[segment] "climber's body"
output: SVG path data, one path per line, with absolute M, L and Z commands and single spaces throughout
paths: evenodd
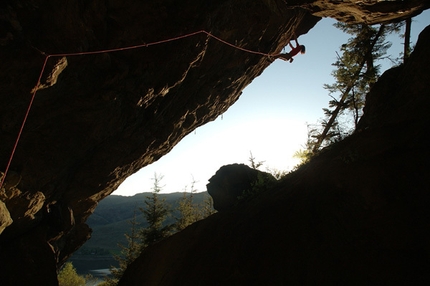
M 289 46 L 290 46 L 292 50 L 288 53 L 283 53 L 275 56 L 275 59 L 279 58 L 286 61 L 290 61 L 290 64 L 293 60 L 293 57 L 297 55 L 298 53 L 305 54 L 305 46 L 303 45 L 299 45 L 297 38 L 298 37 L 295 37 L 296 47 L 294 47 L 289 41 Z

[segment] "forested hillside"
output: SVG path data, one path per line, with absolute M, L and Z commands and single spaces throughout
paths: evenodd
M 91 238 L 70 258 L 79 273 L 86 273 L 90 269 L 107 268 L 114 263 L 113 254 L 119 254 L 120 250 L 119 244 L 126 245 L 126 241 L 125 234 L 130 232 L 131 227 L 130 223 L 136 211 L 136 220 L 139 224 L 139 228 L 148 226 L 139 208 L 144 208 L 145 197 L 153 193 L 147 192 L 145 193 L 140 193 L 130 197 L 112 195 L 101 201 L 87 222 L 93 231 Z M 179 215 L 177 209 L 179 200 L 184 197 L 185 193 L 180 192 L 176 193 L 164 194 L 159 194 L 160 199 L 165 199 L 170 206 L 171 211 L 171 215 L 166 222 L 173 223 L 175 218 Z M 193 193 L 193 202 L 197 204 L 202 203 L 209 195 L 205 192 Z M 185 195 L 189 196 L 189 192 Z

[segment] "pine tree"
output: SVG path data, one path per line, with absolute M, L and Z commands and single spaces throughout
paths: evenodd
M 178 206 L 179 216 L 175 218 L 176 222 L 175 223 L 175 227 L 176 231 L 180 231 L 184 229 L 188 226 L 197 221 L 201 219 L 198 212 L 198 207 L 193 201 L 193 197 L 196 191 L 194 188 L 195 183 L 194 178 L 191 185 L 191 189 L 189 195 L 188 194 L 185 189 L 183 196 L 179 201 Z
M 258 170 L 264 163 L 264 161 L 259 161 L 257 162 L 255 157 L 253 155 L 251 151 L 250 150 L 250 155 L 249 159 L 248 159 L 250 163 L 250 167 L 253 169 Z
M 200 215 L 201 219 L 203 219 L 217 212 L 213 207 L 213 200 L 211 196 L 207 195 L 203 201 L 200 206 Z
M 327 84 L 323 87 L 328 90 L 330 95 L 334 99 L 329 102 L 329 108 L 323 109 L 327 119 L 322 121 L 322 131 L 314 129 L 310 136 L 313 140 L 309 145 L 313 153 L 317 152 L 321 146 L 324 146 L 341 139 L 352 132 L 340 124 L 339 116 L 346 112 L 352 113 L 354 126 L 356 127 L 362 114 L 362 109 L 365 103 L 365 96 L 376 81 L 379 75 L 380 66 L 375 64 L 377 60 L 383 58 L 391 44 L 385 41 L 386 35 L 394 29 L 394 26 L 389 26 L 381 25 L 377 28 L 363 24 L 347 24 L 338 22 L 335 26 L 345 32 L 354 36 L 341 46 L 341 56 L 338 55 L 338 60 L 333 64 L 336 68 L 332 74 L 336 81 L 335 83 L 330 85 Z M 337 100 L 332 94 L 341 94 Z
M 140 247 L 141 243 L 138 234 L 138 224 L 137 220 L 136 207 L 133 213 L 133 218 L 129 222 L 131 225 L 131 230 L 130 234 L 125 234 L 127 242 L 126 246 L 119 244 L 121 251 L 121 255 L 115 255 L 114 258 L 119 262 L 119 268 L 111 267 L 110 272 L 111 270 L 112 278 L 107 276 L 103 284 L 105 286 L 115 286 L 118 282 L 122 276 L 128 266 L 139 256 L 140 252 Z
M 141 250 L 171 235 L 171 231 L 174 225 L 164 225 L 165 221 L 170 213 L 169 207 L 165 201 L 165 199 L 160 199 L 158 195 L 162 188 L 160 185 L 162 178 L 156 174 L 154 176 L 154 182 L 152 195 L 146 196 L 145 203 L 145 208 L 140 208 L 148 224 L 147 227 L 140 230 L 139 235 L 142 241 L 141 246 Z
M 148 224 L 147 228 L 139 228 L 139 224 L 137 220 L 136 210 L 134 211 L 133 218 L 130 222 L 131 226 L 131 234 L 125 234 L 127 241 L 127 246 L 120 245 L 122 254 L 114 257 L 119 263 L 119 268 L 111 268 L 112 277 L 108 277 L 99 285 L 108 286 L 115 286 L 118 282 L 129 265 L 139 256 L 143 249 L 171 235 L 174 227 L 179 231 L 191 224 L 208 216 L 216 212 L 213 208 L 212 198 L 208 195 L 206 200 L 200 205 L 193 203 L 193 196 L 197 191 L 194 187 L 196 181 L 193 180 L 189 197 L 185 191 L 184 196 L 179 203 L 178 209 L 181 215 L 176 219 L 176 225 L 165 225 L 165 221 L 170 214 L 170 209 L 164 199 L 160 199 L 158 195 L 162 188 L 160 185 L 162 178 L 155 173 L 153 191 L 151 195 L 146 197 L 144 203 L 146 208 L 138 208 L 143 214 Z
M 86 279 L 83 277 L 78 275 L 76 271 L 76 270 L 71 262 L 67 262 L 63 267 L 60 272 L 59 271 L 58 278 L 59 286 L 84 286 L 86 283 Z
M 188 226 L 211 215 L 216 212 L 213 208 L 213 202 L 211 196 L 206 196 L 205 200 L 201 204 L 197 204 L 193 202 L 194 195 L 197 191 L 194 187 L 196 182 L 193 179 L 190 192 L 186 192 L 186 187 L 183 196 L 178 203 L 178 208 L 179 216 L 174 219 L 176 220 L 175 227 L 176 231 L 180 231 L 184 229 Z
M 405 30 L 404 39 L 405 39 L 404 43 L 403 62 L 404 64 L 406 61 L 409 57 L 411 52 L 410 39 L 411 28 L 412 20 L 413 19 L 409 18 L 405 20 Z

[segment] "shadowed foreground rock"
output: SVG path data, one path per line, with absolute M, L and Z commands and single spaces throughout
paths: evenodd
M 399 1 L 352 1 L 310 0 L 298 1 L 266 0 L 256 1 L 234 0 L 205 1 L 129 0 L 90 1 L 2 0 L 0 6 L 0 178 L 4 174 L 32 97 L 32 90 L 37 92 L 3 185 L 0 189 L 0 279 L 0 285 L 55 285 L 57 268 L 90 237 L 91 231 L 85 222 L 100 200 L 112 193 L 127 177 L 166 154 L 185 136 L 198 127 L 214 119 L 235 103 L 244 88 L 271 63 L 264 54 L 278 54 L 293 36 L 306 34 L 318 21 L 320 16 L 329 16 L 343 21 L 372 23 L 403 19 L 419 13 L 430 6 L 429 0 Z M 85 55 L 67 56 L 63 53 L 89 52 L 135 46 L 142 48 Z M 202 30 L 256 54 L 232 47 L 202 33 L 180 39 L 176 39 Z M 46 68 L 38 86 L 37 81 L 46 58 Z
M 428 285 L 430 281 L 430 246 L 429 242 L 430 222 L 430 151 L 428 147 L 430 94 L 430 26 L 421 33 L 414 53 L 405 65 L 386 72 L 369 94 L 361 131 L 324 151 L 305 166 L 287 176 L 276 188 L 259 196 L 257 200 L 241 204 L 228 211 L 220 212 L 149 248 L 126 270 L 119 285 L 347 285 Z

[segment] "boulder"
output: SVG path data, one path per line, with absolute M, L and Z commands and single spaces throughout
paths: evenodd
M 209 179 L 209 184 L 207 184 L 207 190 L 213 200 L 213 206 L 218 211 L 226 210 L 236 205 L 247 197 L 254 195 L 264 190 L 265 186 L 276 180 L 271 174 L 255 169 L 243 164 L 233 164 L 222 166 L 216 173 L 216 174 Z

